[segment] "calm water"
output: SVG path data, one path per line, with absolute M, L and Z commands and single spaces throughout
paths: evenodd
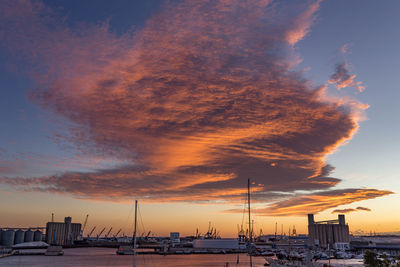
M 116 249 L 102 248 L 75 248 L 73 249 L 64 249 L 64 256 L 12 256 L 0 259 L 0 266 L 16 266 L 49 267 L 62 267 L 66 266 L 71 267 L 81 266 L 85 267 L 92 266 L 133 266 L 133 256 L 115 254 Z M 242 267 L 249 266 L 249 257 L 244 254 L 239 254 L 239 264 L 236 266 L 236 261 L 237 255 L 233 254 L 219 254 L 215 255 L 170 255 L 166 256 L 156 255 L 137 255 L 137 266 L 144 267 L 185 267 L 198 266 L 223 267 L 228 261 L 230 267 Z M 261 267 L 266 261 L 261 257 L 253 258 L 253 266 Z
M 97 266 L 133 266 L 133 256 L 121 256 L 115 254 L 116 249 L 104 248 L 74 248 L 74 249 L 64 249 L 64 256 L 13 256 L 0 259 L 0 266 L 21 266 L 44 267 L 62 267 L 66 266 L 71 267 L 84 266 L 82 267 Z M 237 255 L 233 254 L 218 254 L 214 255 L 170 255 L 166 256 L 156 255 L 137 255 L 137 267 L 185 267 L 198 267 L 202 266 L 213 267 L 222 267 L 228 262 L 230 267 L 242 267 L 249 266 L 249 257 L 244 254 L 239 254 L 239 264 L 236 264 Z M 358 260 L 337 260 L 330 263 L 334 266 L 362 266 L 362 261 Z M 261 267 L 266 261 L 262 257 L 253 257 L 253 267 Z

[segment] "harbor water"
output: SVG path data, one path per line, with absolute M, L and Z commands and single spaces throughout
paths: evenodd
M 12 256 L 0 259 L 0 266 L 11 266 L 50 267 L 75 267 L 80 266 L 84 267 L 103 266 L 133 266 L 133 256 L 116 255 L 115 249 L 109 248 L 72 248 L 70 249 L 64 249 L 64 256 Z M 249 266 L 249 257 L 245 254 L 217 254 L 213 255 L 204 254 L 191 255 L 169 255 L 165 256 L 159 255 L 137 255 L 137 267 L 198 267 L 202 266 L 213 267 L 224 267 L 228 262 L 230 267 L 242 267 Z M 362 260 L 335 260 L 330 262 L 332 266 L 362 266 Z M 263 257 L 252 257 L 253 267 L 259 267 L 264 266 L 265 261 Z M 237 257 L 239 257 L 239 264 L 237 264 Z
M 18 266 L 41 267 L 89 267 L 98 266 L 102 267 L 111 266 L 124 266 L 129 267 L 133 266 L 133 255 L 116 255 L 116 249 L 108 248 L 72 248 L 70 249 L 64 249 L 64 256 L 12 256 L 0 259 L 0 266 Z M 185 267 L 197 266 L 224 267 L 228 262 L 230 267 L 235 266 L 241 267 L 249 266 L 249 257 L 245 254 L 224 254 L 206 255 L 208 254 L 194 255 L 169 255 L 165 256 L 159 255 L 137 255 L 137 267 Z M 261 257 L 253 257 L 253 266 L 261 267 L 266 261 Z M 237 261 L 237 257 L 239 257 L 239 264 L 236 265 Z

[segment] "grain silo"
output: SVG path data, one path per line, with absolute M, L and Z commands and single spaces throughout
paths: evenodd
M 9 230 L 4 231 L 2 234 L 2 245 L 7 247 L 11 247 L 14 243 L 14 240 L 15 234 L 14 230 L 9 229 Z
M 36 241 L 42 241 L 42 232 L 40 230 L 36 230 L 34 233 L 34 237 L 33 240 Z
M 32 230 L 28 229 L 25 233 L 25 237 L 24 240 L 26 242 L 32 242 L 33 240 L 34 234 Z
M 24 242 L 24 239 L 25 233 L 22 229 L 18 229 L 15 233 L 14 240 L 14 244 L 19 244 Z

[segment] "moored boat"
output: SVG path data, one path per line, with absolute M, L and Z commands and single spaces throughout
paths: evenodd
M 116 252 L 116 254 L 121 255 L 134 255 L 134 251 L 133 246 L 120 246 Z

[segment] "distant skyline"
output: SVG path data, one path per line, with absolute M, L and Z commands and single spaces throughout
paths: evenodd
M 44 225 L 54 212 L 59 221 L 70 215 L 75 222 L 82 222 L 89 213 L 88 229 L 94 226 L 119 228 L 131 235 L 133 200 L 138 199 L 145 229 L 163 236 L 174 230 L 188 236 L 196 231 L 205 232 L 210 221 L 224 236 L 236 236 L 237 224 L 245 223 L 243 212 L 248 177 L 252 180 L 253 211 L 256 232 L 272 233 L 283 224 L 285 233 L 295 225 L 298 233 L 307 233 L 306 213 L 316 213 L 316 220 L 335 218 L 338 213 L 345 213 L 352 232 L 400 232 L 400 216 L 393 210 L 400 202 L 398 118 L 400 93 L 397 80 L 400 61 L 397 45 L 400 41 L 398 1 L 281 1 L 256 0 L 208 1 L 68 1 L 0 0 L 0 82 L 2 96 L 0 100 L 0 212 L 0 226 L 28 227 Z

